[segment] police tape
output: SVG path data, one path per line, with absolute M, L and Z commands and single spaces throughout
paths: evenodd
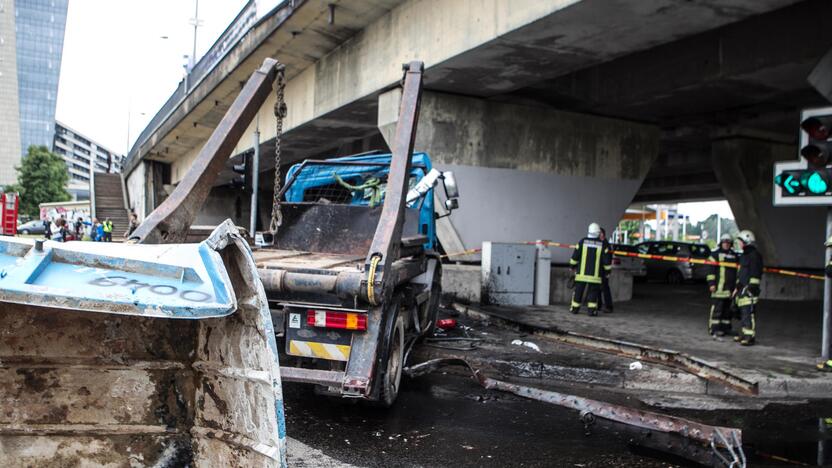
M 735 262 L 722 262 L 710 260 L 687 257 L 669 256 L 639 253 L 614 250 L 613 255 L 621 257 L 630 257 L 635 258 L 701 265 L 717 266 L 736 269 L 740 266 Z M 825 276 L 767 267 L 763 269 L 765 272 L 789 276 L 817 280 L 824 280 Z M 448 258 L 475 254 L 481 252 L 482 248 L 474 248 L 459 252 L 442 255 L 442 258 Z M 547 241 L 541 243 L 547 246 L 568 249 L 574 249 L 578 245 L 558 242 Z M 528 245 L 537 245 L 542 242 L 531 241 L 521 243 Z

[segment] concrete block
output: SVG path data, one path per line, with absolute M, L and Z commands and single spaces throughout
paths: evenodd
M 569 267 L 553 267 L 551 274 L 550 299 L 550 304 L 562 304 L 571 302 L 572 290 L 567 287 L 568 280 L 572 275 Z M 613 269 L 610 279 L 610 286 L 614 302 L 622 302 L 632 300 L 633 278 L 631 274 L 627 272 Z
M 811 300 L 821 300 L 823 296 L 824 281 L 820 281 L 783 275 L 770 273 L 765 273 L 762 278 L 761 283 L 761 299 L 768 299 L 794 301 Z
M 447 264 L 443 265 L 442 276 L 442 286 L 443 294 L 447 297 L 469 303 L 479 303 L 481 298 L 481 269 L 479 265 L 469 265 Z
M 789 398 L 828 398 L 832 390 L 832 378 L 825 376 L 816 378 L 785 378 L 784 380 Z

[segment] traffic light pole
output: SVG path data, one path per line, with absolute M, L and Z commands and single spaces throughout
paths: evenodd
M 256 233 L 257 211 L 257 201 L 259 185 L 259 170 L 260 148 L 260 134 L 259 129 L 256 129 L 253 136 L 253 143 L 254 153 L 252 159 L 252 178 L 250 226 L 249 234 L 253 239 Z
M 824 284 L 823 313 L 822 353 L 822 357 L 824 361 L 829 359 L 832 354 L 832 280 L 826 276 Z M 828 207 L 826 221 L 826 240 L 832 235 L 832 207 Z M 825 260 L 824 267 L 829 264 L 832 253 L 832 249 L 825 247 Z

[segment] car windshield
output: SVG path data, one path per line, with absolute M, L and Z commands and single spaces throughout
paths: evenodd
M 692 256 L 698 258 L 708 258 L 710 255 L 710 249 L 705 245 L 698 244 L 691 246 L 692 252 Z
M 680 246 L 670 243 L 658 243 L 654 244 L 650 250 L 650 253 L 655 253 L 653 254 L 672 256 L 677 255 Z

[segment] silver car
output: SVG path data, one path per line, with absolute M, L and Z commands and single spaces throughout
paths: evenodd
M 635 279 L 644 279 L 647 275 L 647 271 L 644 259 L 619 255 L 615 255 L 612 261 L 614 269 L 618 269 L 629 272 L 633 277 Z M 632 245 L 616 244 L 612 244 L 611 247 L 613 251 L 634 253 L 638 253 L 637 247 Z
M 681 262 L 657 259 L 646 259 L 645 263 L 647 270 L 647 279 L 651 280 L 664 281 L 671 284 L 678 284 L 688 281 L 696 281 L 705 280 L 709 267 L 705 265 L 693 265 L 687 262 Z M 647 241 L 637 245 L 639 252 L 652 255 L 700 259 L 708 259 L 711 250 L 705 244 L 694 244 L 685 242 L 669 241 Z

